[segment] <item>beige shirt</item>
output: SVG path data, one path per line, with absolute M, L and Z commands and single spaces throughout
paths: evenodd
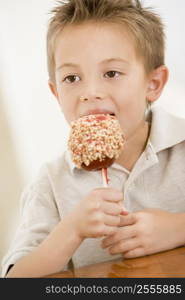
M 157 208 L 172 212 L 185 212 L 185 120 L 169 114 L 163 110 L 158 105 L 152 109 L 152 122 L 150 136 L 145 150 L 140 156 L 131 172 L 127 170 L 115 163 L 108 169 L 108 174 L 110 181 L 109 186 L 123 191 L 124 195 L 124 205 L 129 212 L 136 211 L 146 208 Z M 70 158 L 70 154 L 67 150 L 64 154 L 55 161 L 47 164 L 43 167 L 35 181 L 26 188 L 22 196 L 21 213 L 21 221 L 14 239 L 9 251 L 3 260 L 3 271 L 2 276 L 4 276 L 9 265 L 15 264 L 18 259 L 29 253 L 43 241 L 57 223 L 73 209 L 77 203 L 89 193 L 93 189 L 102 186 L 101 174 L 99 171 L 95 172 L 90 172 L 76 168 Z M 90 264 L 114 259 L 120 255 L 113 256 L 109 255 L 106 249 L 103 250 L 100 246 L 100 239 L 89 238 L 84 240 L 73 256 L 72 259 L 75 267 L 78 267 Z M 60 242 L 65 244 L 65 239 Z

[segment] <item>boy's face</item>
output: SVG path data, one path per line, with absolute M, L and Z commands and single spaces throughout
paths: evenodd
M 84 115 L 101 112 L 114 113 L 118 119 L 125 135 L 127 139 L 136 133 L 145 123 L 144 115 L 146 107 L 146 100 L 149 87 L 149 79 L 146 75 L 142 61 L 136 55 L 133 41 L 123 26 L 116 24 L 89 23 L 72 26 L 67 26 L 60 35 L 57 41 L 55 52 L 56 76 L 56 83 L 51 85 L 62 109 L 65 117 L 68 123 Z M 83 102 L 80 97 L 89 99 Z

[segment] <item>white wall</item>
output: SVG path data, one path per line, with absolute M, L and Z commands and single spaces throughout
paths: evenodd
M 57 2 L 53 0 L 18 0 L 14 1 L 10 0 L 0 0 L 0 76 L 1 80 L 0 93 L 0 100 L 6 116 L 6 122 L 1 117 L 0 122 L 4 122 L 3 130 L 4 136 L 3 141 L 1 135 L 1 143 L 7 147 L 0 147 L 0 158 L 3 163 L 0 167 L 1 171 L 0 175 L 6 183 L 11 182 L 6 189 L 0 189 L 0 195 L 1 207 L 4 207 L 3 214 L 7 216 L 3 220 L 7 233 L 11 231 L 16 221 L 12 223 L 9 218 L 10 206 L 6 204 L 14 202 L 13 211 L 18 207 L 19 191 L 34 177 L 42 163 L 55 157 L 63 151 L 65 146 L 68 133 L 68 127 L 64 119 L 54 98 L 50 93 L 47 83 L 48 76 L 46 66 L 45 40 L 47 20 L 49 19 L 48 10 Z M 185 21 L 184 17 L 185 5 L 184 0 L 145 0 L 144 2 L 147 6 L 151 5 L 157 8 L 157 10 L 164 18 L 167 27 L 166 31 L 167 35 L 167 44 L 166 63 L 170 70 L 170 79 L 159 102 L 169 111 L 179 115 L 185 117 L 185 86 L 184 82 L 185 74 L 185 61 L 184 57 L 185 49 L 185 40 L 184 35 Z M 4 253 L 7 246 L 9 239 L 5 238 L 5 231 L 0 231 L 0 235 L 1 247 Z M 6 154 L 6 148 L 12 147 L 15 165 L 9 163 L 9 158 Z M 13 195 L 8 192 L 8 188 L 17 190 Z M 7 172 L 2 172 L 4 167 Z M 19 178 L 18 183 L 14 178 Z
M 17 161 L 16 156 L 14 144 L 12 139 L 12 135 L 9 129 L 7 116 L 1 101 L 0 103 L 0 139 L 1 137 L 0 150 L 0 259 L 6 250 L 8 246 L 12 236 L 14 233 L 14 229 L 18 219 L 19 214 L 18 199 L 19 199 L 23 184 L 22 177 L 20 173 L 20 168 Z M 1 100 L 3 95 L 0 90 L 0 98 Z
M 66 137 L 68 133 L 68 128 L 56 102 L 51 94 L 47 85 L 48 76 L 46 66 L 45 42 L 46 28 L 48 17 L 48 12 L 54 1 L 47 0 L 31 1 L 26 0 L 6 1 L 0 0 L 0 95 L 0 262 L 4 253 L 6 252 L 11 240 L 19 219 L 19 200 L 21 192 L 24 187 L 35 175 L 42 164 L 46 161 L 54 158 L 63 151 L 66 141 Z
M 185 60 L 184 56 L 185 50 L 185 37 L 184 33 L 185 23 L 184 12 L 185 8 L 185 4 L 184 0 L 177 0 L 179 1 L 171 0 L 146 0 L 142 1 L 148 6 L 156 7 L 156 10 L 162 17 L 166 27 L 166 31 L 165 29 L 167 39 L 166 48 L 166 65 L 168 66 L 170 73 L 169 81 L 168 82 L 161 97 L 158 102 L 161 105 L 167 110 L 172 113 L 176 114 L 182 117 L 185 117 Z
M 41 1 L 31 0 L 33 1 L 18 0 L 14 1 L 8 0 L 6 1 L 1 1 L 1 15 L 0 19 L 1 25 L 1 33 L 0 38 L 1 48 L 0 59 L 2 66 L 1 71 L 4 81 L 3 88 L 5 96 L 3 100 L 8 114 L 9 124 L 12 130 L 14 139 L 16 141 L 18 157 L 24 177 L 26 181 L 37 172 L 38 168 L 44 161 L 52 159 L 55 155 L 62 151 L 64 143 L 67 128 L 62 115 L 54 98 L 50 93 L 47 85 L 48 75 L 47 77 L 45 45 L 46 26 L 48 18 L 48 12 L 54 1 Z

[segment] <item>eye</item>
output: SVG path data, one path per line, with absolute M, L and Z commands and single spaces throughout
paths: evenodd
M 75 75 L 68 75 L 70 76 L 66 76 L 63 80 L 63 82 L 72 83 L 76 82 L 80 80 L 79 76 Z
M 122 74 L 121 73 L 121 72 L 110 70 L 112 71 L 108 71 L 105 75 L 105 77 L 112 78 L 117 77 Z

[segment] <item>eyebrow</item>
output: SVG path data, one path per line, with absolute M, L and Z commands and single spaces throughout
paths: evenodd
M 111 58 L 103 60 L 101 63 L 101 64 L 113 62 L 120 62 L 125 64 L 129 64 L 129 62 L 121 58 L 117 57 L 113 58 Z
M 61 68 L 68 67 L 79 67 L 79 65 L 78 64 L 70 63 L 65 63 L 63 64 L 62 64 L 56 68 L 57 71 L 61 69 Z
M 99 64 L 102 64 L 114 62 L 119 62 L 129 65 L 129 62 L 121 58 L 117 57 L 116 58 L 112 58 L 106 59 L 100 62 L 102 63 Z M 76 68 L 80 66 L 77 64 L 68 62 L 68 63 L 61 64 L 61 65 L 56 68 L 57 71 L 61 69 L 61 68 L 68 67 L 76 67 Z

